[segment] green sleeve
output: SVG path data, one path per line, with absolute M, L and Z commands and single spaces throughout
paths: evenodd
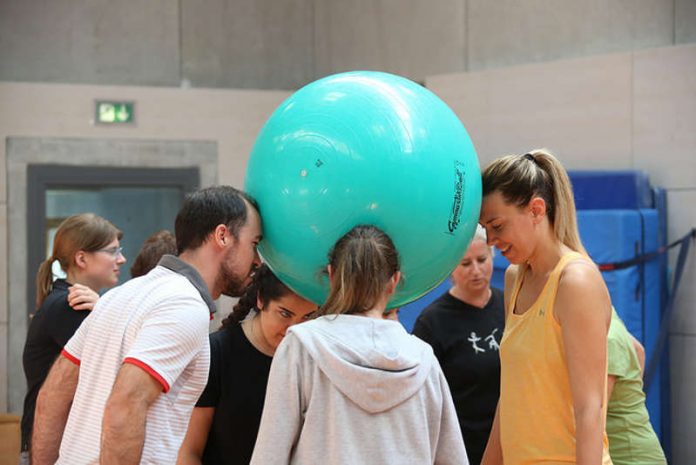
M 621 321 L 613 310 L 613 314 L 608 335 L 608 375 L 623 377 L 627 375 L 630 368 L 630 356 L 631 342 L 627 332 L 624 328 Z

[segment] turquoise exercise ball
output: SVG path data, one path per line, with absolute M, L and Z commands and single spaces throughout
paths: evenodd
M 263 224 L 264 237 L 259 247 L 260 254 L 279 279 L 300 295 L 318 304 L 324 301 L 328 293 L 328 279 L 324 271 L 328 262 L 328 253 L 336 241 L 357 224 L 374 224 L 391 237 L 400 254 L 403 282 L 389 303 L 390 308 L 398 307 L 418 298 L 442 282 L 458 264 L 475 232 L 481 201 L 481 182 L 478 162 L 473 145 L 464 127 L 450 108 L 434 94 L 420 85 L 402 77 L 380 72 L 349 72 L 330 76 L 311 83 L 297 91 L 279 106 L 264 125 L 253 147 L 246 173 L 245 190 L 258 202 Z

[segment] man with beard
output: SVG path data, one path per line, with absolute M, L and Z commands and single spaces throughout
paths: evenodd
M 136 463 L 175 463 L 193 406 L 206 384 L 209 366 L 208 323 L 215 309 L 214 300 L 222 294 L 238 297 L 250 283 L 254 269 L 261 263 L 255 247 L 261 239 L 260 218 L 253 201 L 243 193 L 231 187 L 219 186 L 200 190 L 188 196 L 176 219 L 175 232 L 179 256 L 165 255 L 152 271 L 106 293 L 66 346 L 53 367 L 38 397 L 34 426 L 31 463 L 35 465 L 47 464 Z

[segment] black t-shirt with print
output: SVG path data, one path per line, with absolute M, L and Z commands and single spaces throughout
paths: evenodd
M 500 392 L 500 370 L 499 347 L 504 327 L 504 300 L 502 291 L 493 288 L 491 298 L 484 308 L 477 308 L 463 302 L 447 292 L 425 308 L 415 323 L 413 334 L 430 344 L 441 366 L 450 388 L 471 464 L 478 463 L 485 447 L 492 424 Z
M 208 465 L 219 464 L 238 465 L 249 465 L 260 423 L 272 358 L 258 351 L 248 340 L 239 324 L 234 324 L 210 335 L 211 362 L 208 383 L 196 406 L 201 407 L 215 407 L 215 412 L 203 456 L 203 464 Z

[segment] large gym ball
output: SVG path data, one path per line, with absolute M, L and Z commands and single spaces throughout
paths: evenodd
M 326 77 L 298 90 L 275 110 L 257 138 L 247 168 L 245 188 L 258 202 L 263 223 L 264 238 L 259 248 L 260 254 L 280 279 L 297 293 L 316 303 L 323 303 L 328 292 L 328 277 L 324 274 L 329 250 L 340 237 L 358 224 L 372 224 L 382 229 L 392 238 L 400 254 L 403 283 L 388 305 L 393 308 L 417 299 L 444 280 L 459 262 L 473 235 L 478 219 L 481 200 L 481 184 L 479 166 L 473 145 L 465 129 L 451 109 L 429 90 L 405 78 L 378 72 L 349 72 Z

